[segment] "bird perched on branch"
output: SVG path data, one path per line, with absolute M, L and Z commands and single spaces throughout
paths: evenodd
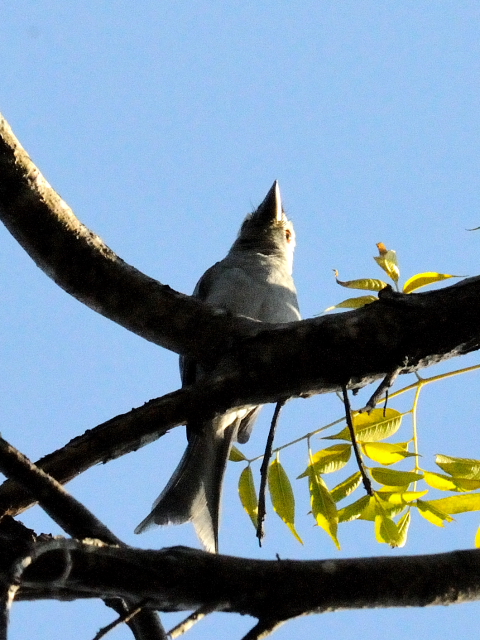
M 207 270 L 196 285 L 193 295 L 209 304 L 229 311 L 234 314 L 269 323 L 285 323 L 300 320 L 296 291 L 292 276 L 295 235 L 293 226 L 283 211 L 278 183 L 275 181 L 261 205 L 244 220 L 238 236 L 226 257 Z M 261 406 L 255 406 L 231 411 L 207 421 L 200 418 L 187 424 L 188 445 L 181 460 L 165 488 L 153 506 L 152 511 L 135 529 L 135 533 L 141 533 L 155 525 L 177 524 L 192 521 L 198 536 L 207 551 L 217 552 L 221 494 L 224 475 L 232 444 L 234 440 L 243 443 L 248 440 Z M 193 384 L 202 374 L 201 369 L 192 359 L 181 357 L 180 366 L 183 386 Z

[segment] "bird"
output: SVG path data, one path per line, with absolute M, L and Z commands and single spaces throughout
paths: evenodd
M 192 295 L 213 306 L 263 323 L 287 323 L 301 319 L 298 305 L 297 294 L 292 275 L 293 257 L 296 241 L 293 225 L 283 210 L 279 186 L 276 180 L 260 206 L 246 217 L 236 239 L 225 258 L 208 269 L 197 283 Z M 222 486 L 227 463 L 233 442 L 247 443 L 262 405 L 234 409 L 207 421 L 200 416 L 187 424 L 187 449 L 165 488 L 153 505 L 151 513 L 136 527 L 135 533 L 141 533 L 156 525 L 179 524 L 192 520 L 197 535 L 206 551 L 217 553 Z M 180 356 L 180 369 L 183 386 L 192 384 L 206 375 L 199 364 L 189 357 Z

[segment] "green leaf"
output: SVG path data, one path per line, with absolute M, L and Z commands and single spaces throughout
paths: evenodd
M 401 548 L 401 547 L 405 546 L 407 540 L 409 527 L 411 520 L 411 514 L 410 510 L 402 516 L 397 525 L 399 535 L 397 547 Z
M 334 501 L 323 479 L 314 472 L 311 465 L 309 468 L 309 486 L 312 512 L 317 524 L 327 532 L 334 542 L 339 550 L 340 546 L 337 535 L 338 525 L 338 512 Z
M 229 456 L 229 460 L 235 462 L 245 461 L 247 460 L 243 453 L 234 445 L 233 445 L 230 452 Z
M 325 313 L 326 312 L 336 309 L 342 308 L 357 309 L 369 304 L 378 300 L 378 297 L 371 295 L 366 296 L 361 296 L 347 299 L 335 305 L 325 309 Z
M 429 504 L 448 514 L 454 514 L 467 512 L 480 511 L 480 493 L 471 493 L 469 494 L 463 494 L 429 501 Z
M 361 445 L 363 452 L 371 459 L 383 465 L 390 465 L 400 461 L 408 457 L 415 457 L 416 453 L 412 453 L 407 450 L 408 443 L 397 443 L 399 444 L 376 442 L 369 442 Z
M 426 520 L 439 527 L 444 527 L 444 522 L 450 522 L 454 520 L 449 514 L 443 511 L 434 505 L 429 501 L 417 500 L 416 505 L 421 516 L 423 516 Z
M 335 270 L 335 274 L 336 282 L 343 287 L 355 289 L 375 291 L 380 291 L 388 285 L 384 281 L 377 279 L 366 278 L 362 279 L 358 279 L 347 281 L 343 281 L 339 280 L 338 276 L 338 272 L 339 271 Z
M 364 510 L 359 517 L 361 519 L 370 521 L 374 521 L 377 515 L 381 514 L 393 517 L 402 512 L 405 508 L 405 504 L 395 504 L 382 499 L 382 492 L 375 492 L 374 496 L 371 497 L 369 504 Z
M 431 487 L 445 491 L 458 491 L 462 492 L 467 491 L 472 491 L 480 489 L 480 480 L 472 480 L 464 478 L 452 477 L 447 475 L 424 471 L 424 479 Z
M 306 477 L 309 475 L 311 466 L 313 466 L 315 473 L 319 474 L 330 473 L 338 470 L 344 467 L 348 462 L 350 458 L 352 448 L 350 444 L 336 444 L 319 451 L 312 456 L 311 457 L 311 462 L 307 468 L 298 478 Z
M 399 528 L 392 518 L 384 514 L 377 514 L 375 518 L 375 530 L 376 538 L 379 543 L 387 543 L 393 548 L 400 546 L 402 539 Z
M 382 500 L 387 502 L 393 505 L 398 505 L 405 506 L 415 501 L 424 496 L 428 493 L 428 490 L 418 491 L 389 491 L 381 490 L 376 493 Z
M 473 480 L 480 480 L 480 460 L 454 457 L 438 454 L 436 457 L 436 464 L 444 471 L 457 479 L 458 478 L 463 478 Z
M 252 471 L 249 464 L 242 472 L 240 476 L 238 489 L 241 502 L 256 530 L 258 522 L 258 501 L 255 489 Z
M 456 485 L 452 478 L 449 476 L 432 472 L 424 471 L 424 479 L 429 486 L 436 489 L 446 491 L 454 491 L 458 490 Z
M 335 502 L 338 502 L 352 493 L 359 487 L 362 481 L 361 473 L 358 471 L 332 489 L 330 492 L 331 496 Z
M 419 480 L 423 479 L 423 474 L 412 472 L 397 471 L 397 470 L 381 468 L 371 468 L 371 476 L 378 482 L 383 485 L 392 486 L 401 486 L 408 485 Z
M 403 293 L 407 294 L 422 287 L 451 278 L 461 277 L 447 274 L 443 274 L 434 272 L 423 272 L 415 275 L 408 279 L 404 285 L 403 289 Z
M 339 522 L 346 522 L 354 520 L 360 518 L 366 509 L 369 507 L 372 500 L 374 501 L 374 498 L 367 495 L 368 496 L 364 496 L 353 503 L 343 508 L 338 511 L 338 516 Z
M 295 515 L 295 500 L 291 484 L 283 467 L 277 457 L 270 465 L 268 473 L 268 483 L 272 504 L 275 511 L 288 527 L 299 542 L 303 545 L 303 542 L 296 530 L 294 525 Z
M 476 490 L 480 488 L 480 480 L 469 479 L 465 478 L 454 477 L 453 479 L 459 491 L 472 491 Z
M 401 425 L 403 415 L 399 412 L 390 408 L 384 409 L 375 409 L 369 413 L 358 413 L 353 416 L 353 424 L 358 443 L 375 442 L 385 439 L 397 432 Z M 324 439 L 337 439 L 351 441 L 349 430 L 346 426 L 342 431 L 334 435 L 325 437 Z

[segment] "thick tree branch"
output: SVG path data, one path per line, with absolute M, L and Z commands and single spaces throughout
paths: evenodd
M 91 308 L 144 338 L 174 351 L 195 356 L 208 354 L 212 348 L 204 337 L 210 332 L 201 329 L 206 322 L 210 328 L 218 324 L 218 331 L 227 338 L 229 319 L 196 300 L 181 294 L 145 275 L 123 261 L 95 234 L 79 221 L 68 206 L 47 182 L 14 135 L 6 120 L 0 115 L 0 217 L 8 229 L 39 267 L 63 289 Z
M 346 609 L 440 605 L 480 600 L 480 550 L 458 551 L 443 554 L 316 561 L 256 560 L 217 555 L 181 547 L 152 551 L 106 547 L 94 547 L 66 541 L 64 547 L 57 545 L 41 548 L 42 556 L 24 572 L 19 599 L 34 599 L 49 597 L 62 599 L 76 593 L 78 597 L 117 596 L 148 601 L 151 607 L 163 611 L 195 610 L 201 607 L 250 615 L 261 620 L 280 622 L 301 615 Z M 52 587 L 51 575 L 64 576 L 63 583 Z M 71 572 L 64 571 L 71 561 Z
M 357 311 L 284 325 L 258 325 L 257 335 L 238 337 L 220 360 L 214 373 L 193 387 L 180 390 L 109 421 L 75 439 L 64 448 L 38 462 L 39 466 L 63 483 L 95 464 L 115 458 L 152 441 L 164 434 L 167 429 L 185 422 L 192 415 L 214 415 L 232 407 L 275 402 L 280 398 L 329 392 L 345 385 L 350 388 L 361 387 L 395 370 L 406 373 L 478 348 L 480 343 L 480 277 L 465 280 L 453 286 L 427 293 L 406 295 L 385 291 L 378 302 Z M 31 504 L 30 500 L 21 497 L 23 491 L 6 484 L 0 490 L 0 510 L 13 514 Z
M 256 388 L 266 390 L 277 386 L 281 396 L 338 389 L 342 384 L 361 386 L 400 367 L 404 373 L 478 348 L 480 343 L 480 328 L 477 321 L 480 309 L 480 278 L 473 278 L 443 290 L 420 294 L 404 295 L 385 290 L 379 294 L 380 301 L 358 311 L 278 326 L 261 324 L 245 318 L 235 318 L 160 284 L 122 261 L 97 236 L 78 221 L 71 210 L 45 180 L 14 136 L 6 121 L 0 116 L 0 217 L 10 231 L 40 267 L 68 292 L 95 310 L 148 340 L 177 352 L 196 357 L 212 369 L 222 361 L 222 371 L 235 369 Z

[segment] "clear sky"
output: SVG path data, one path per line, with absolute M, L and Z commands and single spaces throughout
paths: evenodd
M 480 5 L 476 2 L 406 0 L 400 3 L 357 0 L 339 2 L 260 0 L 255 3 L 190 0 L 80 2 L 14 0 L 0 5 L 0 109 L 45 175 L 83 221 L 126 261 L 177 290 L 189 293 L 204 270 L 227 253 L 244 215 L 262 200 L 275 178 L 280 181 L 285 207 L 297 229 L 296 279 L 302 313 L 307 318 L 348 296 L 333 281 L 333 267 L 343 279 L 382 276 L 372 258 L 380 241 L 398 252 L 403 279 L 426 269 L 460 275 L 477 275 L 479 235 L 465 230 L 480 225 L 480 175 L 478 169 L 480 114 Z M 0 365 L 0 420 L 2 435 L 35 460 L 81 432 L 179 386 L 177 358 L 108 321 L 71 298 L 43 274 L 4 229 L 0 227 Z M 222 552 L 250 557 L 321 558 L 433 552 L 472 547 L 478 516 L 462 516 L 443 530 L 414 517 L 406 549 L 393 551 L 375 542 L 371 523 L 354 522 L 340 528 L 341 553 L 311 520 L 305 479 L 296 481 L 298 530 L 306 545 L 300 546 L 274 513 L 268 513 L 266 544 L 259 551 L 250 522 L 235 495 L 240 466 L 229 465 L 220 542 Z M 197 543 L 189 525 L 133 536 L 133 529 L 147 513 L 184 450 L 182 427 L 158 442 L 120 460 L 92 469 L 68 487 L 127 543 L 145 548 Z M 460 607 L 337 613 L 294 621 L 277 632 L 277 639 L 319 637 L 383 639 L 476 637 L 480 603 Z M 419 414 L 420 442 L 425 465 L 434 470 L 434 453 L 480 458 L 478 435 L 479 376 L 474 373 L 425 390 Z M 113 617 L 101 602 L 54 603 L 15 604 L 10 638 L 44 640 L 90 638 Z M 341 416 L 341 403 L 333 396 L 291 402 L 284 414 L 277 443 L 285 442 Z M 218 614 L 191 631 L 188 638 L 240 638 L 253 623 L 249 619 Z M 307 458 L 306 447 L 297 446 L 281 458 L 293 479 L 303 471 Z M 38 508 L 20 518 L 37 531 L 62 533 Z M 252 456 L 262 451 L 269 407 L 244 452 Z M 475 353 L 449 366 L 465 366 L 479 361 Z M 117 630 L 111 638 L 131 638 L 129 631 Z M 449 369 L 446 364 L 423 374 Z M 407 421 L 403 438 L 411 437 Z M 167 628 L 178 615 L 166 619 Z

